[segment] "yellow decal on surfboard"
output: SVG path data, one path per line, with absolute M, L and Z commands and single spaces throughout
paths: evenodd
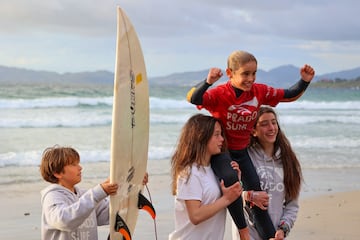
M 136 84 L 139 84 L 142 80 L 142 75 L 140 72 L 138 75 L 137 73 L 136 80 Z

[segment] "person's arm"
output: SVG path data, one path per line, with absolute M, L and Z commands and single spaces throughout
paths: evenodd
M 221 78 L 223 74 L 222 73 L 221 69 L 217 68 L 211 68 L 208 73 L 208 75 L 206 79 L 193 87 L 190 90 L 187 94 L 187 98 L 188 102 L 189 102 L 196 105 L 202 105 L 203 100 L 203 96 L 207 89 L 213 84 Z
M 203 99 L 203 95 L 206 91 L 211 85 L 206 82 L 206 80 L 204 80 L 192 88 L 190 90 L 187 94 L 187 101 L 195 105 L 202 105 Z
M 289 102 L 297 100 L 305 91 L 312 80 L 315 74 L 315 73 L 314 69 L 310 66 L 305 64 L 300 70 L 301 79 L 291 87 L 289 89 L 285 89 L 284 92 L 284 98 L 280 101 L 283 102 Z
M 305 91 L 310 83 L 305 81 L 302 79 L 299 80 L 299 81 L 294 84 L 294 85 L 287 89 L 284 89 L 284 98 L 280 101 L 283 102 L 289 102 L 294 101 L 301 97 L 302 95 Z
M 99 202 L 100 203 L 96 206 L 96 210 L 97 224 L 99 226 L 108 225 L 109 223 L 109 200 L 110 199 L 106 198 Z
M 85 192 L 79 199 L 79 200 L 69 205 L 66 204 L 64 193 L 60 191 L 56 191 L 50 192 L 44 197 L 43 206 L 43 210 L 47 219 L 48 224 L 54 228 L 58 229 L 62 231 L 69 231 L 76 228 L 80 226 L 83 222 L 91 213 L 99 202 L 106 198 L 107 194 L 99 184 L 93 188 Z
M 242 188 L 239 181 L 227 188 L 224 186 L 224 182 L 222 180 L 220 184 L 222 191 L 223 195 L 213 203 L 205 205 L 203 205 L 201 201 L 197 200 L 185 200 L 187 211 L 191 222 L 196 225 L 214 216 L 216 213 L 225 208 L 238 198 L 240 195 L 241 197 Z
M 275 238 L 278 234 L 281 238 L 282 234 L 283 234 L 284 237 L 288 236 L 289 233 L 291 229 L 294 225 L 298 213 L 299 207 L 298 199 L 294 199 L 286 203 L 285 202 L 283 214 L 277 227 Z
M 109 224 L 109 202 L 108 198 L 106 198 L 104 199 L 97 204 L 95 211 L 96 209 L 97 222 L 98 226 L 106 225 Z M 110 183 L 110 179 L 108 178 L 102 183 L 100 185 L 107 195 L 112 195 L 116 194 L 118 188 L 118 184 L 114 183 Z M 144 180 L 142 181 L 145 181 L 145 176 L 147 181 L 147 172 L 144 177 Z

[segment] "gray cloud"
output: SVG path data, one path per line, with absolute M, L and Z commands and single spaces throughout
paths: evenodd
M 160 0 L 141 0 L 137 1 L 125 0 L 120 3 L 139 31 L 146 37 L 162 37 L 197 36 L 221 33 L 224 34 L 238 32 L 243 34 L 266 35 L 279 35 L 290 38 L 298 38 L 310 40 L 360 40 L 360 21 L 356 21 L 357 12 L 360 7 L 360 2 L 352 0 L 338 1 L 320 0 L 310 1 L 290 0 L 268 1 L 258 0 L 245 2 L 234 0 L 213 1 L 201 0 L 194 1 L 186 0 L 174 0 L 170 1 Z M 0 3 L 0 31 L 12 32 L 37 31 L 49 32 L 60 31 L 67 34 L 94 35 L 113 35 L 116 2 L 108 0 L 103 1 L 93 0 L 84 1 L 60 0 L 54 1 L 32 0 L 13 0 Z
M 250 1 L 226 0 L 126 0 L 119 1 L 107 0 L 53 0 L 49 1 L 39 0 L 15 0 L 9 1 L 1 0 L 0 5 L 0 32 L 2 36 L 1 52 L 0 63 L 10 63 L 28 66 L 37 66 L 54 70 L 71 71 L 99 68 L 113 69 L 113 56 L 116 31 L 116 5 L 120 4 L 133 23 L 139 36 L 150 71 L 157 75 L 164 71 L 196 70 L 218 65 L 222 68 L 228 54 L 235 49 L 246 49 L 256 54 L 265 68 L 287 63 L 301 65 L 305 59 L 319 63 L 319 69 L 353 66 L 359 61 L 360 21 L 356 21 L 357 12 L 360 7 L 360 2 L 353 0 L 338 1 L 334 0 L 316 0 L 312 1 L 294 0 L 280 0 L 272 1 L 254 0 Z M 70 64 L 64 60 L 69 56 L 80 59 Z M 43 54 L 53 50 L 56 57 Z M 14 53 L 18 48 L 13 46 L 21 46 L 22 52 Z M 340 66 L 336 59 L 341 59 L 344 66 Z M 52 64 L 49 68 L 45 63 Z M 96 62 L 96 58 L 103 61 Z

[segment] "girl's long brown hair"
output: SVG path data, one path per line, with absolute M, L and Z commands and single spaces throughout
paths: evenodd
M 220 121 L 213 117 L 201 114 L 197 114 L 190 117 L 183 127 L 178 140 L 178 143 L 171 160 L 172 189 L 173 195 L 176 195 L 177 187 L 177 179 L 180 174 L 184 174 L 187 178 L 190 174 L 190 170 L 193 163 L 195 163 L 200 167 L 205 165 L 205 157 L 207 150 L 207 144 L 214 132 L 215 123 Z M 224 139 L 222 150 L 224 151 L 227 146 L 226 142 Z M 224 135 L 224 131 L 222 129 L 222 135 L 225 139 Z
M 302 179 L 303 181 L 301 166 L 296 155 L 291 146 L 290 142 L 280 128 L 277 115 L 272 107 L 260 107 L 258 114 L 256 122 L 254 128 L 256 127 L 258 119 L 265 113 L 272 113 L 275 117 L 278 127 L 278 132 L 274 146 L 274 159 L 276 151 L 280 148 L 280 159 L 283 166 L 284 176 L 285 194 L 285 198 L 288 202 L 288 200 L 296 199 L 299 195 L 301 187 Z M 250 145 L 252 146 L 259 143 L 256 137 L 251 136 Z

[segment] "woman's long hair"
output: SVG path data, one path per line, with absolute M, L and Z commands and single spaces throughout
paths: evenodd
M 172 190 L 173 195 L 176 195 L 177 187 L 177 179 L 180 174 L 184 174 L 187 179 L 190 174 L 191 167 L 193 163 L 196 163 L 198 167 L 204 166 L 206 163 L 204 162 L 207 151 L 207 145 L 214 132 L 215 124 L 217 122 L 221 123 L 216 119 L 214 117 L 201 114 L 196 114 L 191 117 L 185 124 L 181 131 L 177 146 L 171 160 Z M 224 140 L 222 148 L 223 152 L 227 146 L 226 141 Z M 222 135 L 225 139 L 224 132 L 222 129 Z
M 282 163 L 283 167 L 284 176 L 285 194 L 285 199 L 288 200 L 296 199 L 299 195 L 301 187 L 302 179 L 303 181 L 301 166 L 295 153 L 292 149 L 290 142 L 282 131 L 280 127 L 277 115 L 272 107 L 261 107 L 259 110 L 256 122 L 254 128 L 256 127 L 259 118 L 265 113 L 272 113 L 275 117 L 278 127 L 278 132 L 274 146 L 274 159 L 276 159 L 275 153 L 280 149 L 280 159 Z M 251 136 L 250 145 L 253 146 L 259 143 L 256 137 Z

